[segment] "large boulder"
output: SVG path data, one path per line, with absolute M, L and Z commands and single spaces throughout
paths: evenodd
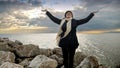
M 53 54 L 53 50 L 51 49 L 46 49 L 40 48 L 39 53 L 41 55 L 49 56 Z
M 74 56 L 74 66 L 78 66 L 81 62 L 86 56 L 87 55 L 85 55 L 81 52 L 76 52 Z
M 31 62 L 29 66 L 29 67 L 34 68 L 56 68 L 57 66 L 57 61 L 49 58 L 47 56 L 41 55 L 39 55 L 35 57 Z
M 15 54 L 20 57 L 35 57 L 33 56 L 39 55 L 39 47 L 32 44 L 27 44 L 29 45 L 23 45 L 21 49 L 16 49 Z
M 99 66 L 97 58 L 93 56 L 89 56 L 85 58 L 76 68 L 98 68 Z
M 8 61 L 9 62 L 15 62 L 15 57 L 14 53 L 2 51 L 0 51 L 0 65 L 3 63 Z
M 8 62 L 6 62 L 4 63 L 0 66 L 0 68 L 23 68 L 23 66 L 13 63 Z

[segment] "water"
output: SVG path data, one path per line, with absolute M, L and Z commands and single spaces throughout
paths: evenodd
M 104 34 L 77 34 L 80 46 L 79 44 L 79 46 L 77 50 L 77 51 L 81 51 L 88 55 L 93 55 L 97 57 L 100 61 L 99 63 L 106 64 L 107 66 L 111 66 L 113 67 L 118 64 L 120 64 L 120 50 L 119 52 L 120 46 L 120 33 L 106 33 Z M 13 40 L 18 40 L 24 43 L 25 44 L 33 44 L 37 45 L 41 48 L 53 48 L 57 47 L 55 43 L 55 39 L 56 35 L 55 33 L 42 33 L 40 34 L 0 34 L 0 37 L 8 37 L 9 39 L 15 41 Z

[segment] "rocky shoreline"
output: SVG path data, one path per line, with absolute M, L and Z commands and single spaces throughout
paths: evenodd
M 0 68 L 64 68 L 63 63 L 62 53 L 61 48 L 47 49 L 40 48 L 37 46 L 33 44 L 27 44 L 25 45 L 21 42 L 17 40 L 13 41 L 12 41 L 7 38 L 0 38 Z M 88 56 L 84 54 L 81 52 L 76 52 L 75 56 L 74 57 L 74 68 L 111 68 L 109 67 L 105 67 L 104 65 L 100 64 L 99 63 L 98 59 L 94 56 Z M 119 66 L 116 68 L 120 68 Z

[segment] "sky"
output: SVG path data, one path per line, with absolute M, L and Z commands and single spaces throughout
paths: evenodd
M 78 32 L 81 31 L 89 31 L 94 30 L 92 31 L 101 30 L 99 31 L 103 30 L 112 31 L 112 30 L 116 31 L 120 31 L 120 8 L 119 10 L 120 4 L 119 6 L 120 0 L 0 0 L 0 33 L 40 33 L 44 32 L 51 33 L 57 32 L 59 25 L 56 24 L 49 19 L 44 12 L 40 11 L 43 9 L 46 9 L 51 12 L 54 16 L 61 19 L 64 17 L 64 13 L 68 10 L 70 10 L 72 11 L 74 15 L 73 15 L 75 19 L 82 19 L 86 17 L 92 12 L 98 10 L 99 10 L 99 12 L 95 14 L 95 15 L 88 23 L 81 25 L 77 28 Z

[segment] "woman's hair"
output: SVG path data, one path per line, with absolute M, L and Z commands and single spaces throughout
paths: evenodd
M 66 14 L 69 12 L 72 14 L 72 18 L 73 16 L 73 15 L 72 11 L 67 11 L 66 11 L 64 16 L 65 16 L 66 19 Z

